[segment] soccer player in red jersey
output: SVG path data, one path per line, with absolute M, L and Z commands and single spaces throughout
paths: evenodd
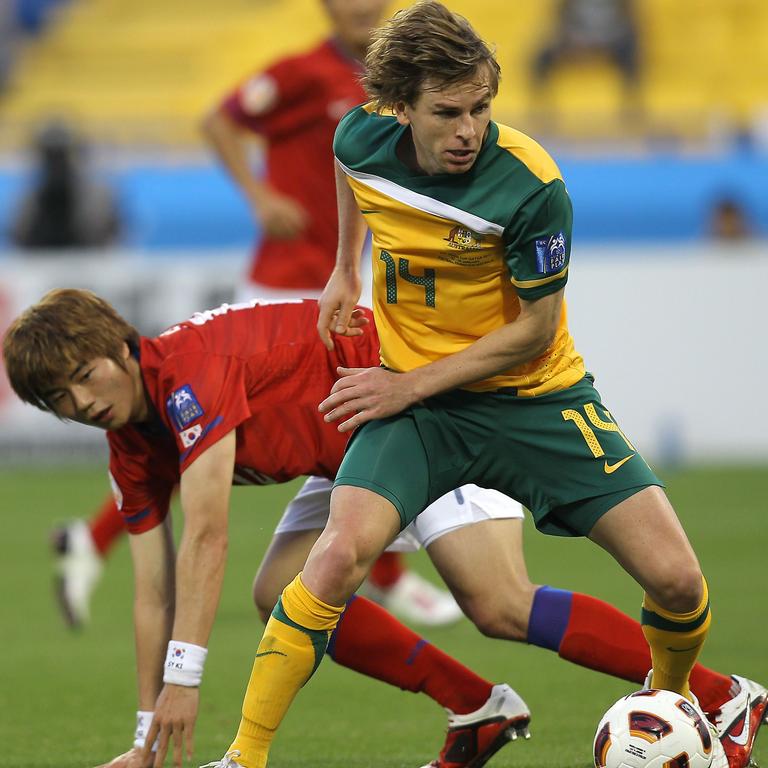
M 60 290 L 52 292 L 20 318 L 4 339 L 4 357 L 8 374 L 19 396 L 59 416 L 106 429 L 110 448 L 110 473 L 117 502 L 131 538 L 136 587 L 135 614 L 139 691 L 135 747 L 109 764 L 117 768 L 141 768 L 153 762 L 151 720 L 161 729 L 156 762 L 161 765 L 168 745 L 167 712 L 190 748 L 198 701 L 197 693 L 222 580 L 226 548 L 230 485 L 283 482 L 305 474 L 327 479 L 324 507 L 327 511 L 331 483 L 348 439 L 326 425 L 315 407 L 341 365 L 359 365 L 376 360 L 378 343 L 374 333 L 346 340 L 330 355 L 313 332 L 317 311 L 315 301 L 260 304 L 256 301 L 201 313 L 152 339 L 142 338 L 105 302 L 86 291 Z M 334 635 L 332 654 L 340 663 L 410 691 L 422 691 L 453 713 L 452 742 L 459 732 L 481 730 L 493 741 L 508 730 L 527 734 L 528 708 L 508 685 L 492 685 L 412 632 L 371 602 L 359 597 L 351 601 L 344 629 Z M 184 530 L 175 564 L 167 515 L 171 494 L 178 484 L 184 518 Z M 274 584 L 271 600 L 262 593 L 263 609 L 269 613 L 285 584 L 303 564 L 303 557 L 285 574 L 285 557 L 272 560 L 284 573 L 262 575 L 262 583 L 271 578 Z M 174 740 L 174 763 L 181 765 L 182 744 Z M 359 310 L 359 323 L 367 323 L 371 313 Z M 27 353 L 43 355 L 34 363 Z M 148 739 L 146 755 L 140 747 Z
M 4 339 L 4 357 L 10 381 L 19 397 L 59 416 L 106 429 L 111 451 L 110 470 L 123 517 L 132 533 L 131 548 L 136 571 L 138 659 L 140 690 L 136 747 L 110 764 L 116 768 L 146 768 L 153 756 L 139 747 L 160 731 L 157 765 L 161 765 L 172 734 L 176 765 L 181 763 L 181 738 L 190 739 L 197 711 L 197 692 L 218 597 L 226 546 L 226 521 L 230 484 L 278 482 L 304 474 L 334 477 L 347 439 L 321 419 L 315 404 L 336 377 L 336 366 L 370 366 L 377 358 L 378 342 L 373 328 L 349 338 L 339 337 L 333 351 L 326 350 L 312 328 L 318 310 L 313 302 L 233 305 L 201 313 L 152 339 L 142 338 L 105 302 L 84 290 L 53 291 L 13 322 Z M 520 520 L 506 511 L 499 520 L 483 513 L 483 489 L 463 488 L 469 499 L 451 493 L 417 518 L 415 532 L 470 617 L 485 634 L 547 647 L 576 663 L 641 683 L 651 660 L 639 624 L 596 598 L 529 583 L 523 557 Z M 448 740 L 433 768 L 464 768 L 485 760 L 525 727 L 529 716 L 524 704 L 510 687 L 486 682 L 362 598 L 353 598 L 330 640 L 329 653 L 337 662 L 410 691 L 423 691 L 450 711 Z M 753 733 L 766 709 L 765 689 L 741 677 L 729 678 L 697 664 L 690 678 L 704 710 L 721 723 L 748 705 Z M 305 531 L 299 526 L 276 535 L 257 580 L 256 597 L 263 614 L 270 611 L 285 584 L 297 574 L 323 523 L 321 514 Z M 180 484 L 185 523 L 176 568 L 176 615 L 168 610 L 174 564 L 167 517 L 168 501 L 175 484 Z M 304 498 L 306 514 L 319 503 L 327 516 L 329 484 L 317 494 L 311 486 Z M 371 313 L 358 309 L 354 325 L 361 332 Z M 483 562 L 496 572 L 496 579 L 483 579 Z M 165 666 L 165 685 L 159 690 L 159 670 Z M 291 555 L 278 543 L 290 543 Z
M 285 58 L 250 76 L 212 109 L 203 121 L 203 133 L 213 150 L 247 200 L 264 234 L 255 247 L 248 280 L 239 290 L 244 299 L 256 296 L 275 298 L 318 297 L 334 266 L 338 235 L 332 142 L 338 120 L 352 107 L 366 100 L 359 79 L 372 30 L 381 22 L 387 0 L 323 0 L 333 28 L 331 37 L 309 51 Z M 248 148 L 254 139 L 263 146 L 264 178 L 255 175 L 249 163 Z

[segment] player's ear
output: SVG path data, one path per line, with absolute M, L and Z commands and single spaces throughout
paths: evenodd
M 123 340 L 120 353 L 121 355 L 121 359 L 123 363 L 127 363 L 127 362 L 131 356 L 131 351 L 129 346 L 127 342 Z
M 410 124 L 410 119 L 408 116 L 407 104 L 403 101 L 399 101 L 394 104 L 393 109 L 395 113 L 397 121 L 402 125 L 406 126 Z

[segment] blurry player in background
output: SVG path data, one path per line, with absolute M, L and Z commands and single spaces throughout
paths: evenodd
M 12 323 L 3 345 L 9 378 L 21 398 L 55 414 L 110 430 L 111 470 L 131 537 L 138 597 L 135 613 L 139 634 L 140 706 L 134 749 L 112 762 L 113 768 L 144 768 L 152 759 L 140 751 L 152 721 L 165 643 L 171 633 L 178 642 L 169 647 L 167 689 L 184 698 L 178 687 L 199 684 L 216 595 L 206 592 L 219 577 L 221 537 L 227 535 L 223 500 L 207 486 L 227 478 L 258 484 L 321 469 L 327 477 L 311 477 L 285 512 L 260 568 L 253 595 L 263 617 L 269 613 L 284 586 L 295 577 L 327 519 L 332 476 L 343 452 L 345 438 L 320 420 L 313 399 L 334 379 L 336 363 L 373 364 L 379 346 L 372 326 L 364 338 L 339 339 L 338 349 L 326 352 L 306 320 L 318 311 L 310 302 L 258 306 L 257 302 L 200 313 L 155 339 L 143 339 L 105 303 L 85 291 L 54 291 Z M 495 492 L 464 486 L 426 509 L 405 533 L 422 544 L 474 623 L 488 636 L 533 643 L 577 664 L 640 683 L 651 662 L 639 623 L 592 596 L 530 584 L 522 550 L 522 515 L 519 504 Z M 524 727 L 528 711 L 508 686 L 493 686 L 435 648 L 365 599 L 353 598 L 330 641 L 329 652 L 337 663 L 409 691 L 423 691 L 450 711 L 447 743 L 430 768 L 467 768 L 480 765 Z M 693 691 L 721 733 L 732 729 L 741 742 L 731 768 L 745 767 L 766 705 L 766 689 L 742 677 L 730 678 L 696 664 L 690 677 Z M 178 608 L 175 618 L 165 613 L 173 563 L 169 526 L 163 524 L 172 487 L 181 474 L 184 532 L 177 562 Z M 226 452 L 233 428 L 238 439 L 234 470 Z M 194 726 L 188 711 L 170 706 L 186 730 Z M 164 744 L 173 729 L 164 710 L 161 716 Z M 206 484 L 198 499 L 197 483 Z M 196 578 L 206 582 L 195 591 Z
M 381 22 L 388 0 L 322 0 L 332 26 L 332 36 L 307 52 L 279 60 L 263 71 L 250 76 L 211 110 L 202 123 L 203 133 L 212 149 L 246 199 L 263 234 L 254 249 L 250 272 L 236 290 L 238 300 L 253 298 L 318 298 L 333 269 L 338 236 L 332 144 L 335 127 L 343 114 L 366 99 L 359 78 L 372 30 Z M 57 560 L 56 595 L 66 622 L 73 627 L 80 627 L 88 620 L 90 599 L 100 575 L 104 556 L 122 531 L 115 505 L 108 498 L 91 521 L 75 521 L 54 531 L 53 540 Z M 447 625 L 460 619 L 462 612 L 451 595 L 405 567 L 402 555 L 388 551 L 375 563 L 364 589 L 367 595 L 408 621 L 425 626 Z M 264 160 L 264 177 L 254 174 L 249 153 L 255 141 L 262 147 Z
M 251 75 L 211 110 L 202 123 L 203 132 L 210 146 L 246 199 L 263 233 L 255 248 L 248 278 L 239 289 L 241 298 L 261 297 L 268 298 L 319 297 L 333 268 L 338 240 L 338 225 L 332 143 L 338 120 L 350 109 L 366 100 L 359 80 L 372 31 L 382 20 L 388 0 L 322 0 L 332 25 L 332 36 L 311 50 L 275 62 L 265 70 Z M 256 176 L 249 162 L 249 151 L 254 141 L 262 147 L 264 160 L 263 177 Z

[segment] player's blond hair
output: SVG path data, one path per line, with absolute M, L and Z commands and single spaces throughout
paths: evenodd
M 118 314 L 110 304 L 90 291 L 79 289 L 56 289 L 49 292 L 37 303 L 28 308 L 11 323 L 3 338 L 3 356 L 7 375 L 13 389 L 22 401 L 32 404 L 44 411 L 53 411 L 46 397 L 56 382 L 69 375 L 81 364 L 99 357 L 109 357 L 123 367 L 123 343 L 136 347 L 139 341 L 139 332 Z
M 361 78 L 365 89 L 379 110 L 393 107 L 399 102 L 413 105 L 421 93 L 425 82 L 430 81 L 430 88 L 438 89 L 468 80 L 487 71 L 492 95 L 497 95 L 501 70 L 493 49 L 483 41 L 465 18 L 448 10 L 445 6 L 434 0 L 422 0 L 397 13 L 379 29 L 374 30 L 366 58 L 366 74 Z

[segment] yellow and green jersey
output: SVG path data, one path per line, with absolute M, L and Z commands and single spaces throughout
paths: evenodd
M 513 129 L 491 122 L 476 163 L 464 174 L 420 175 L 407 168 L 396 155 L 396 147 L 405 130 L 391 114 L 379 114 L 367 105 L 354 109 L 342 119 L 335 136 L 334 151 L 372 233 L 373 291 L 375 320 L 381 344 L 381 363 L 396 371 L 408 371 L 464 349 L 484 335 L 515 320 L 520 311 L 519 299 L 533 300 L 560 290 L 566 284 L 570 252 L 572 209 L 560 172 L 552 159 L 535 141 Z M 466 388 L 481 391 L 515 386 L 520 396 L 534 396 L 568 387 L 584 376 L 584 366 L 567 329 L 565 304 L 554 340 L 544 355 Z

